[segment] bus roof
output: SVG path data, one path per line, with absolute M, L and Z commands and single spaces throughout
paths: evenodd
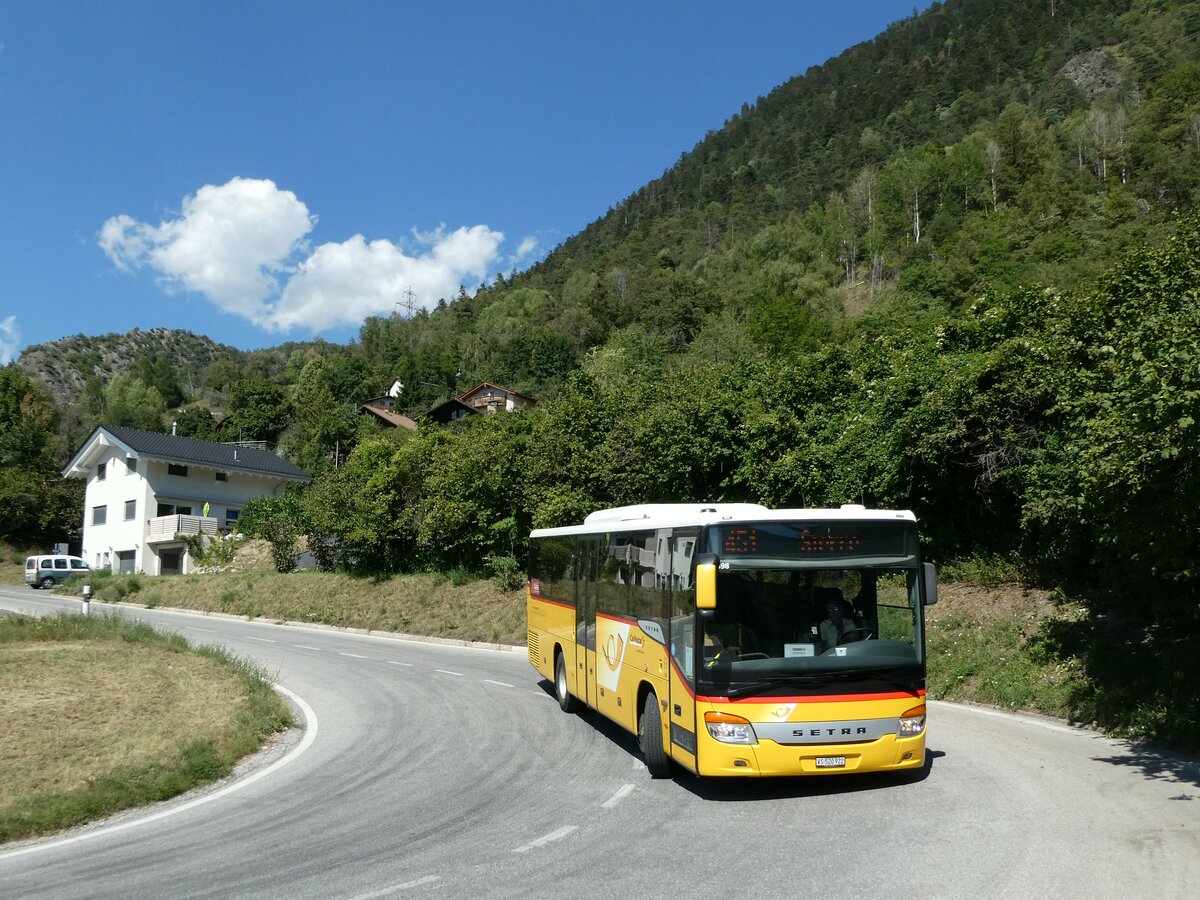
M 909 510 L 878 510 L 847 504 L 837 508 L 815 509 L 786 508 L 773 510 L 759 504 L 741 503 L 696 503 L 692 504 L 643 504 L 596 511 L 587 516 L 583 524 L 554 528 L 535 529 L 530 533 L 533 538 L 667 528 L 675 528 L 734 522 L 801 521 L 899 521 L 916 523 L 916 516 Z

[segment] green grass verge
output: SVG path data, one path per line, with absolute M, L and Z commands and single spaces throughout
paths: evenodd
M 987 622 L 965 614 L 952 614 L 930 622 L 927 634 L 928 670 L 928 689 L 932 696 L 941 699 L 970 701 L 1012 710 L 1030 710 L 1065 719 L 1079 718 L 1073 701 L 1087 681 L 1081 661 L 1073 658 L 1061 659 L 1046 653 L 1039 643 L 1030 640 L 1021 621 L 1009 619 Z
M 226 776 L 238 760 L 259 749 L 267 738 L 291 725 L 290 713 L 261 670 L 214 647 L 192 648 L 185 640 L 115 616 L 64 615 L 54 618 L 0 617 L 0 712 L 8 758 L 0 779 L 0 841 L 50 834 L 129 808 L 163 800 Z M 102 680 L 113 673 L 128 696 L 160 697 L 157 715 L 137 717 L 138 735 L 129 737 L 131 716 L 106 718 L 105 704 L 90 696 L 71 665 L 81 659 L 97 660 L 96 677 L 111 698 L 112 687 Z M 186 675 L 189 695 L 206 686 L 225 702 L 210 704 L 200 725 L 183 709 L 184 722 L 172 721 L 173 686 Z M 137 764 L 113 765 L 111 744 L 119 742 Z M 102 734 L 108 756 L 88 750 L 97 733 Z M 28 792 L 24 787 L 35 782 L 58 787 Z M 159 758 L 145 759 L 161 746 L 170 748 Z M 53 752 L 46 752 L 46 741 L 52 741 Z
M 927 624 L 928 688 L 931 698 L 980 703 L 1010 710 L 1033 711 L 1101 729 L 1110 735 L 1196 754 L 1200 750 L 1200 657 L 1184 622 L 1174 633 L 1139 622 L 1118 622 L 1102 603 L 1003 583 L 955 582 L 943 584 L 939 604 L 929 609 Z

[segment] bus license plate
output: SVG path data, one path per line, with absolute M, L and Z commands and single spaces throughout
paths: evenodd
M 845 767 L 847 759 L 843 756 L 827 756 L 825 757 L 816 757 L 815 762 L 817 768 L 834 768 Z

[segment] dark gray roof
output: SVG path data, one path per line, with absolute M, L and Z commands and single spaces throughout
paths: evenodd
M 98 427 L 84 444 L 85 449 L 96 434 L 102 431 L 138 455 L 177 463 L 202 465 L 222 470 L 250 472 L 306 481 L 312 478 L 309 474 L 281 457 L 267 451 L 117 426 L 102 425 Z
M 471 414 L 479 414 L 481 412 L 458 398 L 452 398 L 441 403 L 422 414 L 417 417 L 419 419 L 425 419 L 430 418 L 438 420 L 444 417 L 448 417 L 450 413 L 459 408 L 464 410 Z

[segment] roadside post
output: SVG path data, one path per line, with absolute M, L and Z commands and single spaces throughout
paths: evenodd
M 85 616 L 89 615 L 90 609 L 90 602 L 92 591 L 91 586 L 86 584 L 82 586 L 81 594 L 82 596 L 82 614 Z

